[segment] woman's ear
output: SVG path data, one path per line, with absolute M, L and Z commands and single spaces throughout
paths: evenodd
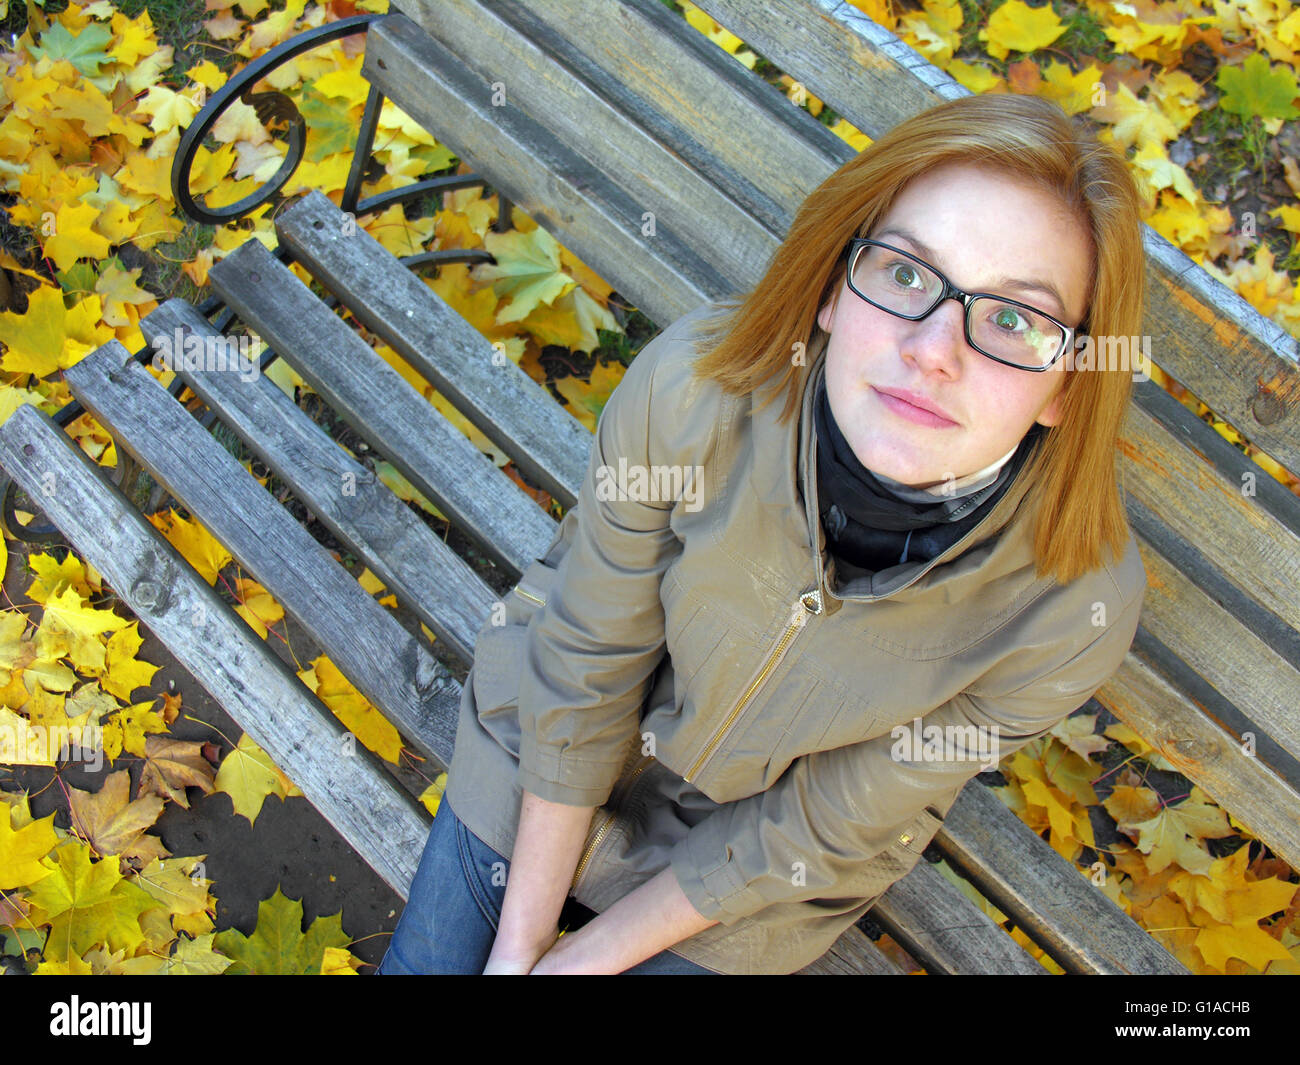
M 822 306 L 817 315 L 817 323 L 822 330 L 828 334 L 831 332 L 831 326 L 837 304 L 839 293 L 838 288 L 829 300 Z
M 1064 381 L 1036 419 L 1036 422 L 1047 427 L 1052 427 L 1058 424 L 1061 418 L 1064 393 Z

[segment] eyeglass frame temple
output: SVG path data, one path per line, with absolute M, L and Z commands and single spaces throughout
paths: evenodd
M 967 292 L 957 287 L 937 268 L 911 253 L 871 238 L 856 237 L 851 239 L 845 250 L 846 266 L 845 280 L 853 292 L 871 305 L 897 317 L 910 321 L 920 321 L 930 316 L 948 299 L 955 299 L 963 306 L 963 330 L 966 341 L 973 350 L 986 357 L 1005 365 L 1030 372 L 1045 372 L 1051 369 L 1067 351 L 1076 338 L 1076 330 L 1036 307 L 994 293 L 980 292 Z M 974 344 L 969 331 L 969 308 L 972 301 L 980 297 L 995 299 L 1040 315 L 1058 326 L 1065 334 L 1060 350 L 1048 363 L 1040 367 L 1026 366 L 1003 359 L 984 351 Z M 910 316 L 881 306 L 858 291 L 851 278 L 857 255 L 866 246 L 884 247 L 917 263 L 937 276 L 944 286 L 944 291 L 931 307 L 920 315 Z

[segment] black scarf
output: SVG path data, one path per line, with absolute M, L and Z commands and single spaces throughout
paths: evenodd
M 889 491 L 856 457 L 832 416 L 823 376 L 819 381 L 813 411 L 817 445 L 818 496 L 820 515 L 832 554 L 871 573 L 908 561 L 925 562 L 937 556 L 968 533 L 994 507 L 1032 452 L 1034 444 L 1047 429 L 1035 422 L 992 483 L 970 494 L 936 498 L 933 504 L 905 500 Z

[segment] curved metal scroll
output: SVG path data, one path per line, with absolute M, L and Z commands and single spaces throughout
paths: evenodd
M 171 187 L 174 200 L 185 214 L 202 223 L 221 224 L 241 217 L 267 201 L 279 191 L 298 167 L 305 149 L 306 123 L 291 99 L 279 92 L 252 93 L 252 87 L 275 68 L 302 53 L 330 41 L 366 31 L 374 20 L 387 17 L 380 13 L 367 13 L 333 22 L 300 34 L 276 47 L 241 70 L 214 94 L 182 136 L 171 172 Z M 260 121 L 269 128 L 272 122 L 285 122 L 288 126 L 289 150 L 279 169 L 266 185 L 233 204 L 223 207 L 211 207 L 194 199 L 189 190 L 190 171 L 203 139 L 236 98 L 253 107 Z

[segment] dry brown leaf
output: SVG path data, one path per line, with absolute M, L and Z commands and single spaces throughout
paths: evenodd
M 199 787 L 206 795 L 215 791 L 215 769 L 202 755 L 203 743 L 176 740 L 157 735 L 149 735 L 145 743 L 145 764 L 140 779 L 138 796 L 150 794 L 172 799 L 185 808 L 189 808 L 185 789 L 189 786 Z

